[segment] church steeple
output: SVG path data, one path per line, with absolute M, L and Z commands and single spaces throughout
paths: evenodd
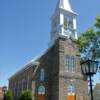
M 50 45 L 54 44 L 55 40 L 60 37 L 70 38 L 77 39 L 77 30 L 76 32 L 77 28 L 76 19 L 77 13 L 74 12 L 71 7 L 69 0 L 59 0 L 56 7 L 55 11 L 52 17 L 51 18 L 51 23 L 52 27 L 51 32 L 51 36 Z
M 57 6 L 58 7 L 55 9 L 61 8 L 59 9 L 63 9 L 70 12 L 73 12 L 69 2 L 69 0 L 59 0 Z

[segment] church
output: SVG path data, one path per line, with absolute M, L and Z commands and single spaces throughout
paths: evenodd
M 35 59 L 34 59 L 30 61 L 19 71 L 9 78 L 9 89 L 12 91 L 14 100 L 18 100 L 17 99 L 21 93 L 22 92 L 26 90 L 31 90 L 32 92 L 32 94 L 33 100 L 88 100 L 88 83 L 85 76 L 83 75 L 81 71 L 80 58 L 80 52 L 76 42 L 78 38 L 77 31 L 77 16 L 78 14 L 72 10 L 69 0 L 58 0 L 58 2 L 55 10 L 51 18 L 51 25 L 50 40 L 48 49 L 41 55 Z

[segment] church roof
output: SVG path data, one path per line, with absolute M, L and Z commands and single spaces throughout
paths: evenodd
M 38 62 L 39 64 L 39 59 L 49 51 L 52 47 L 51 45 L 51 47 L 47 49 L 42 51 L 39 55 L 35 57 L 27 63 L 19 70 L 13 75 L 9 78 L 9 80 L 16 76 L 17 75 L 25 71 L 31 67 L 37 64 Z

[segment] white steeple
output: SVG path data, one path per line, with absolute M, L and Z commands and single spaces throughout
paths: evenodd
M 59 0 L 57 5 L 57 9 L 60 8 L 61 8 L 67 11 L 72 12 L 73 12 L 69 2 L 69 0 Z
M 56 7 L 55 11 L 52 17 L 51 18 L 52 29 L 51 30 L 51 36 L 50 45 L 54 44 L 55 40 L 60 37 L 70 38 L 77 39 L 77 28 L 76 19 L 77 13 L 74 12 L 71 7 L 69 0 L 59 0 Z

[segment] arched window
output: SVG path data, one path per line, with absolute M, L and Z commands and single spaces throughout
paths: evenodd
M 68 26 L 68 21 L 67 17 L 64 17 L 64 29 L 67 30 Z
M 71 18 L 69 18 L 68 27 L 69 29 L 73 29 L 73 19 Z
M 75 72 L 76 66 L 76 60 L 74 56 L 71 56 L 71 72 Z
M 45 71 L 43 67 L 40 71 L 40 80 L 43 81 L 44 81 L 45 73 Z
M 38 90 L 38 94 L 41 95 L 45 95 L 45 87 L 43 86 L 39 86 Z
M 67 71 L 72 72 L 72 61 L 71 57 L 72 59 L 71 55 L 69 58 L 69 67 L 68 65 L 69 69 L 69 70 Z
M 75 86 L 71 84 L 72 85 L 69 85 L 67 89 L 68 93 L 75 93 L 76 91 Z
M 76 68 L 76 60 L 74 56 L 68 56 L 68 54 L 65 58 L 65 70 L 68 72 L 75 72 Z
M 65 70 L 68 71 L 69 69 L 69 58 L 68 54 L 65 58 Z
M 73 28 L 73 18 L 68 16 L 64 16 L 64 29 L 67 30 L 67 29 L 72 30 Z

